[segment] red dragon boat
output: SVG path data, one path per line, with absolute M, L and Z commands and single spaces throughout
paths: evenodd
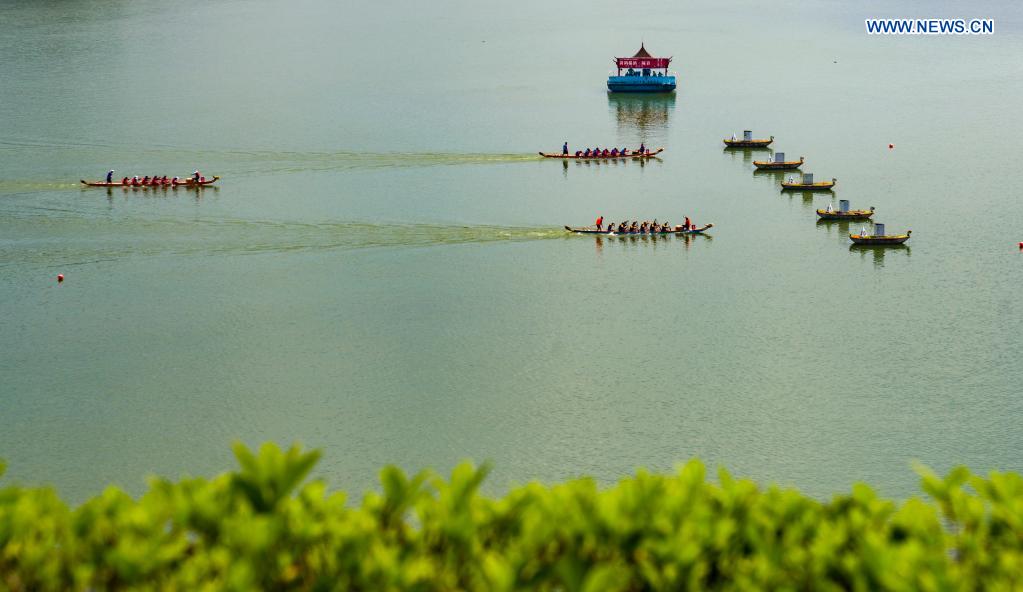
M 630 151 L 626 154 L 589 156 L 571 154 L 538 152 L 545 158 L 554 158 L 580 160 L 596 160 L 637 159 L 649 158 L 654 157 L 664 151 L 664 148 L 659 148 L 655 150 L 649 150 L 642 153 Z
M 183 179 L 176 182 L 169 182 L 165 184 L 154 185 L 150 183 L 145 185 L 140 184 L 136 185 L 130 182 L 126 184 L 118 181 L 109 183 L 100 181 L 92 181 L 80 180 L 83 185 L 91 187 L 130 187 L 137 188 L 182 187 L 186 188 L 193 187 L 200 187 L 214 184 L 221 177 L 217 176 L 207 179 L 204 178 L 196 183 L 191 177 Z

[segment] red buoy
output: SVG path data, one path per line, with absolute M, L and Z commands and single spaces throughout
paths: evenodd
M 1019 249 L 1022 250 L 1023 250 L 1023 242 L 1020 242 L 1019 245 Z
M 64 280 L 64 276 L 63 274 L 59 274 L 58 273 L 57 278 L 58 283 L 63 282 Z M 1021 247 L 1023 247 L 1023 243 L 1021 243 Z
M 890 143 L 888 145 L 889 150 L 894 149 L 894 144 Z

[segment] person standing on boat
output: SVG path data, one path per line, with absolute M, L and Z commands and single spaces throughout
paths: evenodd
M 692 225 L 689 217 L 685 216 L 684 220 L 683 229 L 687 231 L 691 229 Z
M 112 178 L 114 171 L 115 170 L 110 170 L 107 172 L 106 179 L 106 183 L 110 184 L 111 182 L 112 184 Z
M 645 153 L 645 144 L 641 142 L 641 144 L 639 148 L 639 154 L 641 155 Z
M 199 170 L 195 170 L 193 173 L 193 181 L 198 184 L 200 180 L 200 174 Z
M 568 155 L 569 153 L 568 144 L 566 140 L 563 145 L 563 155 Z
M 602 227 L 603 217 L 599 215 L 595 222 L 596 229 L 599 230 L 597 231 L 602 230 Z

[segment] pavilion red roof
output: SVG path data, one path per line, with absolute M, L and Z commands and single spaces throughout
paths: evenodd
M 636 68 L 640 69 L 651 68 L 667 68 L 673 58 L 660 58 L 654 57 L 645 49 L 645 45 L 641 43 L 641 47 L 633 57 L 619 57 L 615 58 L 616 65 L 619 69 L 626 68 Z

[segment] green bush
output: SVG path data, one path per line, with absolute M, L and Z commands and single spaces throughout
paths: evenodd
M 239 444 L 234 448 L 241 468 L 212 479 L 154 480 L 138 501 L 113 487 L 72 510 L 50 488 L 0 488 L 0 590 L 99 590 L 122 589 L 212 590 L 680 590 L 684 589 L 857 590 L 1006 590 L 1023 588 L 1023 479 L 1015 473 L 992 473 L 986 480 L 958 467 L 942 479 L 921 468 L 922 486 L 930 501 L 915 498 L 900 504 L 880 498 L 865 484 L 825 502 L 777 487 L 762 488 L 721 471 L 713 484 L 698 461 L 689 462 L 671 476 L 641 472 L 603 490 L 588 478 L 550 486 L 530 483 L 494 500 L 478 493 L 488 468 L 461 464 L 446 480 L 425 472 L 410 478 L 394 466 L 381 471 L 381 492 L 368 494 L 357 507 L 347 505 L 342 493 L 328 493 L 321 481 L 304 481 L 320 454 L 265 445 L 255 454 Z

